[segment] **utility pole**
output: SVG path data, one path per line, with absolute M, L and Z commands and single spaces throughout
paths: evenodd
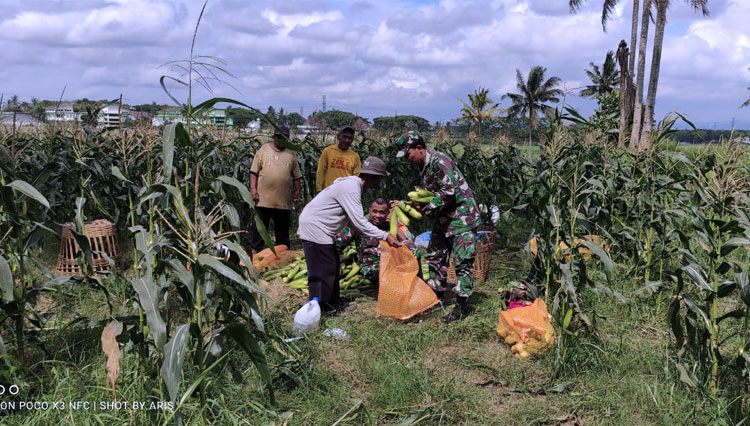
M 325 112 L 326 112 L 326 95 L 323 95 L 322 98 L 322 111 Z

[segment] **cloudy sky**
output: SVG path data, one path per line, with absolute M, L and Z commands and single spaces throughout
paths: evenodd
M 615 50 L 620 39 L 629 39 L 632 1 L 621 1 L 605 34 L 600 23 L 601 1 L 590 1 L 575 15 L 570 15 L 566 0 L 354 0 L 209 0 L 198 33 L 194 54 L 221 58 L 232 75 L 216 74 L 230 85 L 212 83 L 213 95 L 235 98 L 263 110 L 270 106 L 306 115 L 320 107 L 325 94 L 327 108 L 343 109 L 370 118 L 398 113 L 420 115 L 432 121 L 453 119 L 459 115 L 460 99 L 478 87 L 487 87 L 496 103 L 504 93 L 515 91 L 515 69 L 525 74 L 534 65 L 546 66 L 548 75 L 562 78 L 566 102 L 590 115 L 595 104 L 576 95 L 587 82 L 584 70 L 591 61 L 601 65 L 607 50 Z M 122 93 L 126 103 L 170 103 L 158 84 L 161 75 L 179 76 L 179 70 L 161 64 L 186 58 L 203 0 L 0 0 L 3 12 L 0 18 L 0 91 L 6 97 L 15 94 L 22 99 L 58 99 L 65 87 L 64 98 L 115 99 Z M 738 108 L 750 95 L 750 0 L 709 0 L 710 18 L 691 10 L 683 0 L 672 1 L 663 52 L 657 104 L 657 119 L 675 109 L 705 128 L 729 128 L 734 118 L 738 128 L 750 129 L 750 108 Z M 195 95 L 198 101 L 213 96 L 200 88 Z M 177 98 L 186 99 L 186 92 L 173 86 Z

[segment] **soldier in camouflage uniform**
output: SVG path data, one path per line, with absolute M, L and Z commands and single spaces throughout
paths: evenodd
M 476 249 L 476 230 L 479 220 L 479 212 L 473 194 L 461 172 L 447 155 L 427 148 L 424 139 L 416 131 L 409 131 L 395 141 L 398 149 L 397 157 L 403 157 L 412 165 L 421 169 L 420 181 L 417 189 L 425 189 L 435 193 L 434 198 L 428 203 L 417 205 L 418 209 L 434 220 L 427 256 L 430 276 L 427 282 L 442 302 L 445 290 L 450 257 L 453 256 L 456 273 L 457 284 L 453 289 L 457 297 L 455 306 L 452 312 L 443 318 L 446 323 L 461 319 L 466 313 L 465 305 L 473 286 L 473 266 Z
M 360 269 L 360 274 L 364 276 L 372 282 L 377 283 L 379 278 L 380 248 L 379 240 L 355 234 L 349 227 L 345 227 L 335 238 L 336 248 L 339 254 L 354 240 L 357 252 L 356 261 Z M 371 223 L 380 229 L 385 231 L 389 231 L 388 212 L 388 201 L 381 197 L 374 200 L 369 207 L 369 214 L 366 216 Z M 418 253 L 417 249 L 413 242 L 413 236 L 407 231 L 400 229 L 397 238 L 414 253 Z

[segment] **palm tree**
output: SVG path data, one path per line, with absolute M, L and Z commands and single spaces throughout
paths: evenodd
M 635 147 L 639 146 L 642 120 L 643 96 L 643 92 L 645 81 L 646 50 L 648 39 L 648 31 L 651 5 L 654 0 L 644 0 L 642 16 L 641 18 L 642 22 L 638 52 L 638 66 L 636 82 L 636 93 L 634 101 L 633 122 L 630 141 L 631 147 Z
M 599 66 L 590 61 L 591 70 L 584 70 L 593 84 L 587 86 L 580 92 L 580 96 L 596 98 L 600 95 L 605 95 L 616 89 L 619 85 L 620 72 L 617 68 L 613 51 L 608 51 L 605 58 L 605 61 L 600 72 Z
M 625 86 L 621 85 L 620 102 L 620 125 L 618 145 L 624 148 L 626 124 L 629 120 L 632 110 L 634 92 L 622 89 L 629 89 L 632 85 L 632 81 L 635 71 L 635 64 L 636 44 L 638 32 L 639 0 L 633 0 L 631 32 L 629 54 L 629 58 L 626 77 L 630 83 Z M 615 7 L 619 0 L 604 0 L 603 4 L 601 21 L 604 32 L 607 31 L 606 25 Z M 571 13 L 575 13 L 580 7 L 584 0 L 569 0 L 569 4 Z M 645 26 L 645 34 L 648 34 L 648 20 L 644 18 Z M 641 85 L 641 91 L 639 96 L 642 100 L 642 82 Z M 620 71 L 624 75 L 625 69 Z M 645 41 L 643 47 L 645 53 Z M 645 59 L 642 67 L 645 67 Z
M 16 95 L 12 95 L 7 101 L 5 111 L 10 112 L 21 112 L 22 110 L 22 104 L 19 100 L 19 97 Z
M 492 104 L 493 101 L 488 97 L 489 89 L 480 87 L 479 89 L 475 90 L 473 94 L 468 94 L 469 103 L 467 103 L 461 99 L 458 100 L 463 104 L 461 111 L 462 116 L 461 121 L 473 122 L 477 124 L 478 136 L 481 136 L 481 129 L 483 121 L 492 117 L 499 112 L 498 103 Z
M 670 0 L 644 0 L 641 19 L 642 23 L 638 53 L 638 66 L 631 138 L 631 146 L 646 147 L 650 145 L 650 135 L 653 124 L 653 118 L 655 99 L 659 73 L 666 15 Z M 646 50 L 648 38 L 648 28 L 651 15 L 651 8 L 654 4 L 657 13 L 653 52 L 653 57 L 645 113 L 642 115 L 643 103 L 643 92 L 645 81 L 645 70 Z M 629 71 L 633 76 L 635 36 L 637 30 L 638 0 L 634 0 Z M 602 19 L 602 24 L 606 32 L 606 22 L 619 0 L 604 0 Z M 701 10 L 704 16 L 708 16 L 707 0 L 684 0 L 697 10 Z M 575 13 L 585 0 L 569 0 L 570 11 Z
M 654 109 L 659 78 L 661 57 L 666 19 L 667 10 L 671 0 L 650 0 L 655 4 L 657 13 L 652 58 L 652 63 L 645 109 L 643 126 L 638 144 L 639 148 L 647 148 L 650 144 L 651 132 L 654 121 Z M 707 7 L 708 0 L 685 0 L 696 10 L 701 10 L 703 16 L 708 16 L 710 13 Z
M 559 96 L 564 95 L 563 91 L 557 88 L 561 81 L 558 77 L 553 76 L 545 81 L 545 76 L 546 68 L 539 66 L 533 66 L 529 73 L 527 82 L 525 81 L 519 69 L 516 70 L 518 94 L 508 93 L 502 96 L 502 99 L 510 98 L 513 104 L 508 110 L 508 115 L 516 117 L 529 117 L 529 157 L 531 157 L 532 133 L 533 129 L 537 127 L 538 121 L 537 112 L 549 115 L 555 109 L 551 106 L 544 103 L 549 102 L 559 103 Z

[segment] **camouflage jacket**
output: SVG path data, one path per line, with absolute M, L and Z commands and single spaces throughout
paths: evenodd
M 347 226 L 335 237 L 336 252 L 340 253 L 353 241 L 355 241 L 356 253 L 356 261 L 361 269 L 360 273 L 372 281 L 378 278 L 380 258 L 380 240 L 376 238 L 370 238 L 354 233 L 351 228 Z M 402 242 L 415 253 L 417 249 L 413 242 L 414 237 L 410 232 L 404 231 L 407 241 Z M 384 222 L 379 228 L 386 231 L 389 231 L 389 222 Z M 368 220 L 370 215 L 367 215 Z
M 439 151 L 429 150 L 421 173 L 419 189 L 426 189 L 436 194 L 433 200 L 424 206 L 423 212 L 433 218 L 435 227 L 444 231 L 447 237 L 474 230 L 479 224 L 479 213 L 475 199 L 461 171 L 457 169 L 450 157 Z

